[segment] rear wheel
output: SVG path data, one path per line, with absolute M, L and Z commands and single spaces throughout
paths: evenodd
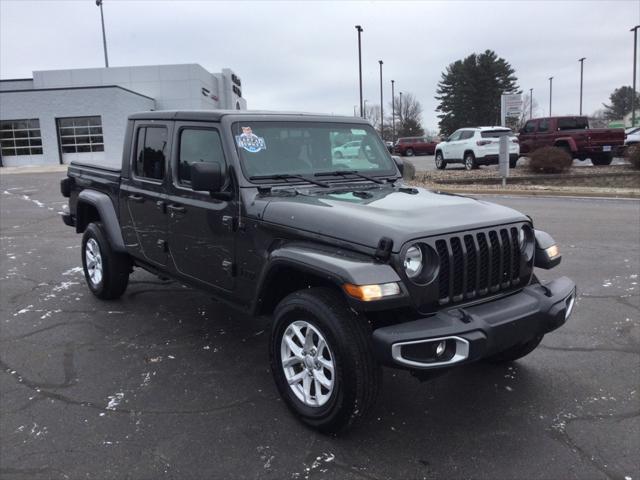
M 477 166 L 474 154 L 471 152 L 467 152 L 464 157 L 464 165 L 466 170 L 473 170 L 473 169 L 477 168 Z
M 96 297 L 106 300 L 115 299 L 121 296 L 127 288 L 131 266 L 130 256 L 114 252 L 110 245 L 101 223 L 97 222 L 88 225 L 84 233 L 82 241 L 82 261 L 85 279 L 89 288 Z
M 405 155 L 408 156 L 414 156 L 415 151 L 411 148 L 407 148 L 405 151 Z
M 289 408 L 306 424 L 323 432 L 337 433 L 366 417 L 375 403 L 379 387 L 381 371 L 374 357 L 371 342 L 371 332 L 367 320 L 352 311 L 339 293 L 327 288 L 312 288 L 293 293 L 281 301 L 275 311 L 270 344 L 270 360 L 276 386 Z
M 599 155 L 594 155 L 591 159 L 593 165 L 597 166 L 601 166 L 610 165 L 612 161 L 613 157 L 612 154 L 603 154 Z
M 514 158 L 516 159 L 510 159 L 509 161 L 509 165 L 511 169 L 512 169 L 516 168 L 517 164 L 518 158 Z
M 447 163 L 444 159 L 442 153 L 438 151 L 435 156 L 435 164 L 437 169 L 443 170 L 447 167 Z

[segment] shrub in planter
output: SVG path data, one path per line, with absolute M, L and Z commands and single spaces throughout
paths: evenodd
M 531 153 L 528 165 L 529 170 L 536 173 L 561 173 L 570 169 L 573 161 L 570 154 L 563 149 L 555 147 L 543 147 Z
M 635 168 L 640 169 L 640 144 L 635 144 L 637 145 L 632 145 L 628 147 L 625 154 L 626 158 Z

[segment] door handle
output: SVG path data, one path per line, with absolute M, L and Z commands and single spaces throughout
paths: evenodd
M 132 201 L 140 203 L 144 201 L 144 197 L 138 195 L 130 194 L 129 196 L 128 194 L 128 199 Z
M 185 207 L 180 206 L 176 205 L 168 205 L 167 208 L 170 211 L 174 213 L 182 213 L 186 212 L 186 211 Z

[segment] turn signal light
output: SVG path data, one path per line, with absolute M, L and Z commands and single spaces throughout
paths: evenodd
M 384 284 L 362 285 L 344 284 L 343 287 L 344 291 L 349 295 L 363 301 L 371 301 L 378 300 L 382 298 L 397 295 L 401 292 L 398 283 L 393 282 Z
M 558 256 L 560 254 L 558 246 L 554 244 L 546 249 L 546 252 L 550 260 L 552 260 Z

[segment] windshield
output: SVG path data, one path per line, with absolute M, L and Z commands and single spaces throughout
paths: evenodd
M 338 123 L 246 121 L 232 125 L 234 138 L 244 173 L 248 177 L 295 174 L 299 175 L 312 176 L 317 173 L 339 171 L 357 171 L 370 174 L 391 175 L 396 173 L 395 164 L 374 129 L 367 125 L 342 124 Z

